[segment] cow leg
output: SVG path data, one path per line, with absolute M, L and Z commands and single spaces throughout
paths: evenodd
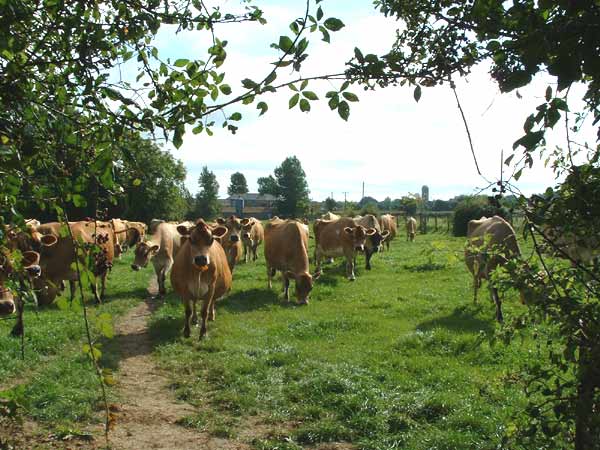
M 11 331 L 11 335 L 15 337 L 19 337 L 23 335 L 24 329 L 23 322 L 23 318 L 24 302 L 18 295 L 14 300 L 15 304 L 17 317 L 16 318 L 16 322 Z
M 215 283 L 209 286 L 209 290 L 206 295 L 205 299 L 203 300 L 201 312 L 201 319 L 202 317 L 199 339 L 201 339 L 205 337 L 207 333 L 207 327 L 206 323 L 208 316 L 209 311 L 213 309 L 215 300 L 214 297 L 215 287 Z
M 74 280 L 69 280 L 70 301 L 71 303 L 74 300 L 76 291 L 76 281 Z
M 503 317 L 501 305 L 501 300 L 495 287 L 490 287 L 491 292 L 492 294 L 492 298 L 496 306 L 496 319 L 499 323 L 503 323 Z
M 192 305 L 192 311 L 191 324 L 194 325 L 198 325 L 198 321 L 197 312 L 196 302 L 193 302 Z
M 103 302 L 98 294 L 98 292 L 97 281 L 92 281 L 90 285 L 90 287 L 94 296 L 95 301 L 99 304 Z
M 253 246 L 253 261 L 256 261 L 258 258 L 257 254 L 258 244 L 257 244 Z
M 245 242 L 243 246 L 244 254 L 244 262 L 247 263 L 249 262 L 249 248 L 247 244 Z
M 372 256 L 374 252 L 370 249 L 365 248 L 365 260 L 366 264 L 365 266 L 366 270 L 371 270 L 371 266 L 370 261 Z
M 315 266 L 316 264 L 315 272 L 313 277 L 316 279 L 319 278 L 322 272 L 321 264 L 322 256 L 323 256 L 318 246 L 316 246 L 315 249 Z
M 210 308 L 208 314 L 208 320 L 210 321 L 214 321 L 216 317 L 215 304 L 216 306 L 216 300 L 213 300 L 211 303 Z
M 106 282 L 108 274 L 108 271 L 104 271 L 101 275 L 101 288 L 100 299 L 103 300 L 104 300 L 105 296 Z
M 273 277 L 275 273 L 274 272 L 276 271 L 272 270 L 267 264 L 267 269 L 268 287 L 270 289 L 272 289 L 272 277 Z
M 190 336 L 190 331 L 191 319 L 193 312 L 195 308 L 195 301 L 190 299 L 183 299 L 185 312 L 183 336 L 188 339 Z
M 474 275 L 473 280 L 473 300 L 476 305 L 477 301 L 477 296 L 478 290 L 480 286 L 481 282 L 480 278 L 476 275 Z
M 347 261 L 347 272 L 348 280 L 350 281 L 354 281 L 356 277 L 355 278 L 353 256 L 348 256 L 346 257 Z
M 290 281 L 288 277 L 285 272 L 286 271 L 282 271 L 282 275 L 284 292 L 283 296 L 287 303 L 288 301 L 289 303 L 289 289 Z

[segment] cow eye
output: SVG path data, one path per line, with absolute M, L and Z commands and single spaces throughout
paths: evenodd
M 208 244 L 209 246 L 213 244 L 214 240 L 214 237 L 210 236 L 208 240 Z

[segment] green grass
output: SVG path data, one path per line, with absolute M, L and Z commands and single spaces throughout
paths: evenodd
M 231 437 L 252 417 L 278 431 L 272 436 L 256 436 L 254 448 L 296 448 L 334 441 L 346 441 L 365 449 L 399 448 L 418 449 L 497 448 L 513 415 L 524 406 L 523 387 L 505 380 L 534 352 L 529 342 L 491 346 L 486 338 L 496 330 L 494 307 L 485 288 L 480 291 L 480 304 L 472 304 L 471 279 L 461 258 L 464 239 L 454 239 L 442 234 L 419 236 L 413 244 L 395 240 L 392 252 L 374 255 L 372 272 L 365 271 L 362 257 L 356 282 L 347 282 L 341 260 L 325 267 L 324 275 L 316 282 L 309 307 L 281 303 L 280 283 L 271 292 L 267 288 L 264 261 L 236 267 L 233 292 L 218 305 L 216 321 L 209 324 L 209 339 L 199 343 L 197 329 L 190 339 L 182 339 L 183 313 L 179 300 L 172 294 L 152 318 L 151 330 L 159 363 L 177 376 L 173 381 L 179 397 L 199 407 L 203 414 L 188 419 L 187 424 L 218 434 L 225 428 Z M 504 308 L 506 320 L 522 311 L 516 292 L 508 292 Z
M 61 310 L 54 306 L 37 310 L 28 304 L 24 313 L 25 335 L 25 358 L 21 359 L 20 339 L 9 336 L 14 320 L 0 320 L 0 390 L 4 390 L 2 395 L 16 400 L 31 418 L 55 426 L 62 425 L 69 426 L 75 423 L 93 420 L 101 398 L 98 380 L 88 357 L 83 353 L 82 346 L 86 342 L 82 311 Z M 90 316 L 106 313 L 113 315 L 113 320 L 139 302 L 143 297 L 150 273 L 134 274 L 129 267 L 132 257 L 131 252 L 121 260 L 117 260 L 108 281 L 106 302 L 99 306 L 93 305 L 89 307 Z M 114 366 L 119 355 L 106 353 L 103 357 L 105 366 Z M 90 293 L 86 291 L 87 299 L 92 298 Z M 96 339 L 101 334 L 94 332 Z

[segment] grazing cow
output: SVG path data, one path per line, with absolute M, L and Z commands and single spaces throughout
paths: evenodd
M 373 254 L 381 251 L 383 244 L 386 240 L 389 234 L 389 231 L 383 231 L 377 219 L 374 215 L 368 214 L 364 216 L 356 216 L 354 219 L 355 223 L 362 226 L 367 229 L 373 228 L 377 231 L 368 237 L 365 243 L 365 254 L 366 270 L 371 270 L 371 266 L 370 261 Z
M 313 228 L 315 237 L 315 259 L 316 265 L 315 278 L 319 277 L 321 273 L 321 262 L 324 257 L 330 257 L 345 256 L 347 264 L 347 276 L 350 281 L 355 281 L 354 266 L 354 259 L 357 252 L 363 252 L 367 238 L 377 232 L 374 228 L 365 229 L 364 227 L 355 223 L 353 219 L 349 218 L 339 218 L 341 219 L 330 221 L 322 220 L 318 219 L 315 223 Z
M 397 233 L 397 224 L 395 216 L 389 214 L 385 214 L 380 217 L 380 223 L 382 232 L 384 231 L 388 231 L 388 235 L 385 239 L 384 244 L 387 250 L 389 250 L 391 241 L 396 237 Z
M 71 298 L 74 298 L 74 283 L 77 279 L 77 272 L 72 266 L 74 260 L 75 250 L 70 236 L 61 236 L 61 223 L 53 222 L 40 225 L 31 234 L 34 244 L 42 235 L 54 237 L 57 241 L 55 245 L 41 247 L 40 256 L 40 264 L 42 271 L 42 276 L 34 281 L 34 285 L 38 291 L 38 304 L 45 305 L 52 303 L 62 289 L 63 281 L 69 280 L 71 291 Z M 100 277 L 101 285 L 101 290 L 99 295 L 95 280 L 91 287 L 96 301 L 100 303 L 104 297 L 107 275 L 112 266 L 114 255 L 114 245 L 112 229 L 109 223 L 103 222 L 83 221 L 81 222 L 69 222 L 69 227 L 75 240 L 89 245 L 96 244 L 100 247 L 100 251 L 96 256 L 93 271 L 96 278 Z
M 219 218 L 216 221 L 218 225 L 226 227 L 228 231 L 226 235 L 221 237 L 220 243 L 221 242 L 226 254 L 230 270 L 233 272 L 235 266 L 241 258 L 242 254 L 242 241 L 241 237 L 242 231 L 242 226 L 241 219 L 236 217 L 234 214 L 227 219 Z
M 241 222 L 243 228 L 242 239 L 244 250 L 244 258 L 245 262 L 249 262 L 250 258 L 250 252 L 252 252 L 252 260 L 257 261 L 257 249 L 264 239 L 264 229 L 262 224 L 257 218 L 244 218 Z
M 109 222 L 112 228 L 114 235 L 113 239 L 115 244 L 114 254 L 116 258 L 121 258 L 122 253 L 124 253 L 127 249 L 127 233 L 129 228 L 125 222 L 120 219 L 111 219 Z
M 406 221 L 406 225 L 407 241 L 414 241 L 416 235 L 417 223 L 416 219 L 413 217 L 409 216 Z
M 342 217 L 338 215 L 331 212 L 324 213 L 321 217 L 322 220 L 336 220 L 341 218 Z
M 146 224 L 141 222 L 129 221 L 125 220 L 123 221 L 127 227 L 127 234 L 126 243 L 128 247 L 133 247 L 139 242 L 143 241 L 146 234 L 148 228 Z
M 496 267 L 502 266 L 512 258 L 519 258 L 521 254 L 514 230 L 511 225 L 498 215 L 490 218 L 483 217 L 478 220 L 471 220 L 468 224 L 467 236 L 468 240 L 465 250 L 465 261 L 468 269 L 473 276 L 474 296 L 474 302 L 477 302 L 477 292 L 483 279 L 487 279 L 491 297 L 496 306 L 496 318 L 499 322 L 503 321 L 500 298 L 497 289 L 490 283 L 490 275 Z M 520 299 L 524 301 L 523 292 Z
M 301 304 L 308 304 L 309 294 L 312 289 L 313 283 L 312 277 L 309 272 L 308 247 L 308 233 L 305 225 L 294 220 L 283 221 L 279 220 L 267 223 L 265 227 L 265 256 L 269 290 L 272 286 L 272 278 L 278 269 L 282 273 L 284 289 L 284 299 L 289 302 L 289 287 L 290 279 L 294 279 L 297 302 Z
M 186 238 L 175 258 L 170 278 L 174 290 L 181 296 L 185 310 L 184 337 L 190 337 L 190 326 L 193 321 L 197 321 L 196 310 L 196 303 L 199 299 L 203 299 L 201 314 L 202 319 L 200 333 L 200 339 L 207 334 L 206 321 L 215 319 L 215 303 L 231 290 L 232 276 L 223 247 L 214 237 L 224 237 L 228 232 L 227 227 L 219 226 L 212 229 L 200 218 L 193 227 L 182 225 L 177 227 L 178 232 Z
M 165 283 L 166 275 L 172 267 L 174 260 L 181 246 L 181 235 L 178 231 L 178 225 L 162 222 L 155 227 L 155 231 L 148 241 L 140 242 L 136 245 L 134 261 L 131 266 L 133 270 L 137 271 L 147 266 L 148 262 L 151 260 L 154 267 L 159 287 L 159 295 L 166 295 L 166 289 Z M 193 225 L 190 223 L 183 223 L 179 225 L 188 226 Z

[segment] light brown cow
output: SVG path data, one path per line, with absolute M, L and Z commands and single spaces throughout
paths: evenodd
M 234 214 L 227 219 L 219 218 L 216 221 L 218 225 L 226 227 L 228 231 L 226 235 L 222 236 L 220 240 L 225 251 L 230 270 L 233 272 L 236 264 L 240 261 L 242 254 L 242 241 L 241 237 L 242 231 L 242 226 L 241 219 L 236 217 Z
M 206 320 L 215 320 L 215 303 L 230 291 L 232 283 L 232 275 L 222 246 L 214 237 L 224 237 L 228 231 L 226 227 L 220 226 L 212 229 L 200 218 L 194 226 L 189 227 L 181 225 L 177 228 L 180 234 L 186 238 L 175 258 L 170 278 L 174 290 L 181 296 L 185 310 L 184 337 L 190 337 L 190 324 L 196 319 L 196 302 L 202 298 L 200 339 L 207 333 Z
M 341 218 L 342 217 L 330 211 L 321 216 L 321 219 L 324 220 L 336 220 Z
M 244 218 L 241 222 L 243 228 L 242 239 L 244 250 L 244 258 L 245 262 L 249 262 L 251 256 L 253 261 L 257 261 L 257 249 L 264 239 L 264 228 L 261 222 L 255 218 Z M 252 255 L 249 255 L 251 251 Z
M 511 225 L 498 215 L 490 218 L 483 217 L 478 220 L 469 220 L 467 234 L 468 241 L 465 250 L 465 263 L 473 276 L 474 302 L 477 302 L 477 292 L 483 279 L 487 279 L 491 297 L 496 306 L 496 318 L 499 322 L 503 321 L 500 298 L 497 290 L 490 281 L 490 275 L 496 268 L 505 264 L 512 258 L 519 258 L 521 254 L 514 230 Z M 520 299 L 524 301 L 523 292 Z
M 136 245 L 134 261 L 131 266 L 133 270 L 137 271 L 147 266 L 148 262 L 152 260 L 159 287 L 159 295 L 166 295 L 166 289 L 165 283 L 166 275 L 172 267 L 175 258 L 181 246 L 182 237 L 178 230 L 178 225 L 162 222 L 155 227 L 155 231 L 148 241 L 140 242 Z M 194 224 L 189 222 L 178 224 L 188 227 Z
M 321 273 L 321 262 L 324 257 L 330 257 L 345 256 L 346 260 L 347 277 L 351 281 L 355 281 L 354 264 L 354 259 L 357 252 L 363 252 L 367 238 L 377 232 L 374 228 L 366 229 L 360 225 L 356 224 L 352 218 L 341 218 L 340 219 L 331 221 L 322 220 L 318 219 L 315 223 L 313 228 L 315 237 L 315 259 L 316 265 L 315 278 L 319 277 Z
M 415 218 L 410 216 L 406 219 L 406 225 L 407 241 L 414 241 L 416 234 L 417 226 L 417 222 Z
M 276 220 L 265 224 L 265 256 L 269 290 L 272 286 L 272 279 L 277 270 L 281 271 L 283 279 L 284 291 L 284 300 L 289 301 L 289 287 L 290 279 L 294 279 L 297 302 L 301 304 L 308 304 L 309 294 L 312 289 L 313 283 L 312 277 L 309 272 L 308 247 L 308 234 L 305 225 L 294 220 Z
M 374 228 L 377 231 L 373 234 L 368 236 L 365 245 L 365 254 L 366 270 L 371 270 L 371 266 L 370 261 L 373 254 L 378 253 L 382 248 L 389 235 L 389 231 L 383 231 L 376 217 L 370 213 L 364 216 L 356 216 L 354 219 L 355 223 L 362 226 L 366 229 Z
M 114 253 L 115 257 L 120 258 L 122 254 L 127 250 L 127 246 L 128 236 L 127 234 L 129 226 L 125 222 L 120 219 L 111 219 L 109 222 L 113 230 L 114 234 L 113 238 L 115 245 Z
M 397 226 L 396 217 L 390 214 L 385 214 L 380 217 L 380 223 L 382 231 L 388 231 L 388 235 L 385 239 L 384 244 L 387 250 L 389 250 L 390 246 L 392 240 L 394 240 L 397 234 Z
M 63 281 L 69 280 L 71 289 L 71 298 L 74 298 L 74 283 L 77 279 L 77 272 L 72 266 L 75 254 L 73 242 L 69 236 L 61 236 L 61 223 L 53 222 L 40 225 L 31 236 L 36 240 L 35 234 L 51 236 L 57 239 L 56 245 L 42 247 L 40 253 L 40 264 L 42 271 L 42 276 L 34 281 L 35 288 L 39 290 L 38 297 L 39 304 L 44 305 L 51 304 L 62 289 Z M 105 222 L 81 221 L 83 222 L 69 222 L 69 226 L 75 240 L 88 244 L 98 244 L 100 251 L 95 258 L 94 275 L 100 278 L 101 284 L 100 294 L 98 295 L 97 280 L 91 286 L 96 301 L 101 302 L 104 297 L 107 276 L 112 266 L 114 255 L 114 245 L 112 229 L 110 224 Z
M 146 224 L 142 222 L 131 221 L 123 220 L 123 222 L 128 226 L 127 233 L 127 238 L 126 242 L 128 247 L 133 247 L 139 242 L 143 241 L 145 237 L 148 228 Z

